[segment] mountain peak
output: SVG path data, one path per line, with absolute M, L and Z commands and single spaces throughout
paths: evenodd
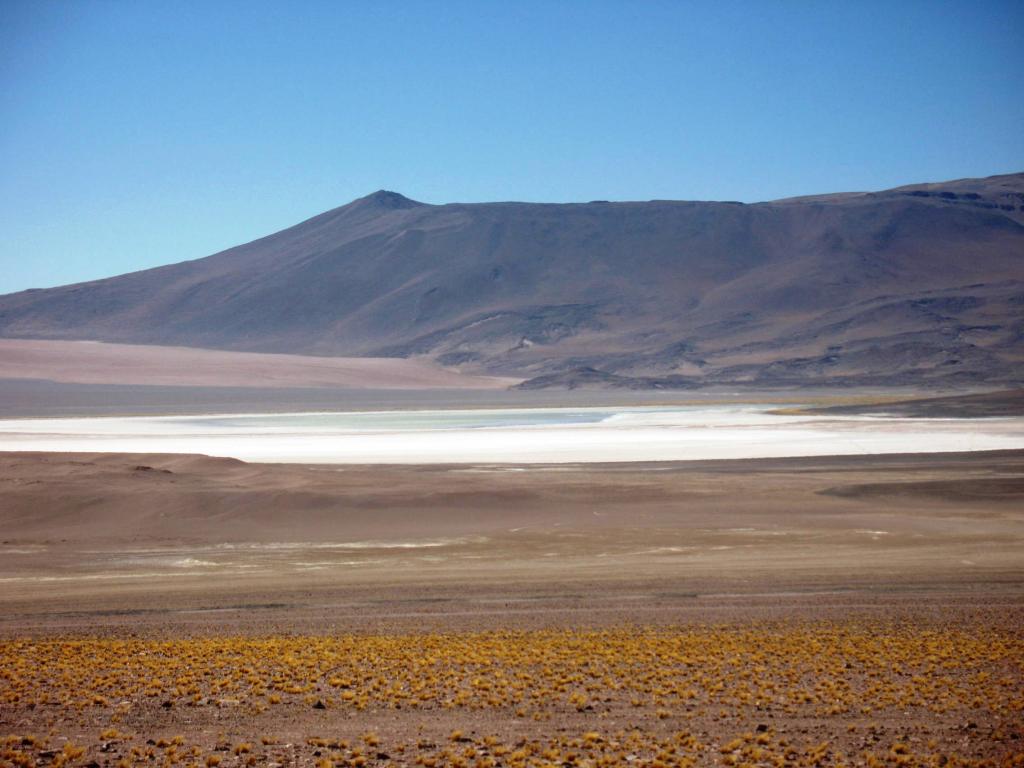
M 420 206 L 424 204 L 410 199 L 397 192 L 382 189 L 356 200 L 352 204 L 358 204 L 362 206 L 389 210 L 406 209 Z
M 701 386 L 796 387 L 804 385 L 902 387 L 1022 386 L 1021 255 L 1024 251 L 1024 179 L 1010 176 L 915 185 L 882 193 L 842 195 L 762 205 L 644 202 L 591 206 L 515 203 L 431 205 L 383 189 L 272 235 L 213 256 L 104 280 L 0 297 L 0 338 L 71 339 L 297 354 L 420 358 L 491 375 L 545 376 L 531 386 L 666 388 Z

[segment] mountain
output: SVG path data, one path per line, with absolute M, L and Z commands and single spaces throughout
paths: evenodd
M 793 384 L 963 384 L 1021 382 L 1024 373 L 1024 173 L 897 188 L 883 192 L 824 195 L 758 203 L 664 201 L 567 204 L 500 203 L 429 205 L 383 190 L 259 240 L 201 259 L 85 283 L 0 296 L 0 336 L 9 338 L 76 339 L 329 356 L 424 357 L 464 371 L 527 377 L 526 386 L 689 387 L 716 383 Z

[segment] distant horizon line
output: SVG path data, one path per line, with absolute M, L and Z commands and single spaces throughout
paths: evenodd
M 506 204 L 547 205 L 585 205 L 597 203 L 614 203 L 695 202 L 753 205 L 838 195 L 876 194 L 911 187 L 959 183 L 973 181 L 987 181 L 1024 175 L 1024 167 L 1020 170 L 981 176 L 967 176 L 926 181 L 910 182 L 889 187 L 865 189 L 854 189 L 825 192 L 812 192 L 747 202 L 727 198 L 666 197 L 643 199 L 595 198 L 590 200 L 556 201 L 519 199 L 451 200 L 443 202 L 429 202 L 411 197 L 397 190 L 383 187 L 364 195 L 352 199 L 326 211 L 333 210 L 381 195 L 393 195 L 414 204 L 428 206 Z

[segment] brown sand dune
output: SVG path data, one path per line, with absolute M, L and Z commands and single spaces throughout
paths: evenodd
M 468 375 L 446 369 L 428 361 L 393 358 L 354 358 L 236 352 L 193 348 L 101 343 L 97 342 L 0 339 L 0 379 L 34 379 L 68 383 L 142 385 L 284 388 L 413 389 L 503 389 L 518 383 L 519 379 Z

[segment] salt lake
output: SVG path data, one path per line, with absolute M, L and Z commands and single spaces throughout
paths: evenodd
M 456 463 L 460 464 L 652 461 L 971 451 L 1024 448 L 1024 418 L 959 419 L 917 419 L 876 416 L 834 416 L 781 414 L 771 405 L 704 405 L 688 407 L 632 407 L 526 408 L 178 416 L 67 418 L 0 420 L 0 451 L 192 453 L 232 457 L 247 461 L 340 464 L 369 463 Z

